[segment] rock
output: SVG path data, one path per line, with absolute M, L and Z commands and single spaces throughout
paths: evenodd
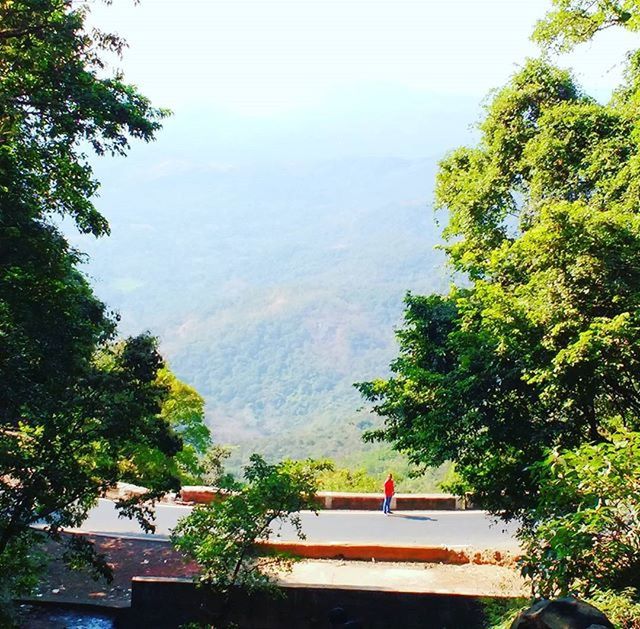
M 150 491 L 146 488 L 128 483 L 119 482 L 115 485 L 107 489 L 103 496 L 104 497 L 114 501 L 125 500 L 141 496 Z
M 526 611 L 520 612 L 511 625 L 511 629 L 594 629 L 602 627 L 604 629 L 615 629 L 613 625 L 602 612 L 593 606 L 572 596 L 552 600 L 544 599 L 536 603 Z
M 212 502 L 222 501 L 223 500 L 234 492 L 221 488 L 209 486 L 186 486 L 186 485 L 181 488 L 179 495 L 179 501 L 183 503 L 208 504 Z

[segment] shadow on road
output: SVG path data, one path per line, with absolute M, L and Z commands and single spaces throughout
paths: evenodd
M 394 513 L 394 517 L 412 520 L 425 521 L 438 521 L 438 519 L 427 516 L 407 515 L 400 514 Z

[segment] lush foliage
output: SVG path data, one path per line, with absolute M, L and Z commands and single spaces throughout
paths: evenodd
M 625 587 L 640 588 L 640 433 L 625 431 L 612 434 L 607 441 L 595 444 L 584 444 L 575 450 L 553 453 L 534 466 L 541 489 L 536 507 L 528 513 L 530 519 L 519 533 L 526 553 L 524 572 L 532 577 L 540 595 L 564 594 L 571 592 L 587 596 L 592 594 L 595 588 L 619 590 Z
M 36 586 L 43 568 L 46 564 L 46 558 L 39 544 L 41 536 L 38 532 L 32 530 L 14 538 L 10 541 L 6 551 L 0 554 L 0 599 L 0 627 L 12 627 L 15 623 L 15 610 L 12 604 L 14 596 L 28 596 Z
M 203 471 L 201 479 L 204 484 L 215 487 L 224 488 L 232 488 L 236 486 L 236 480 L 234 476 L 226 470 L 225 465 L 226 460 L 230 457 L 231 452 L 228 447 L 215 444 L 208 448 L 201 460 L 201 466 Z
M 156 378 L 163 364 L 153 338 L 145 334 L 115 344 L 116 317 L 97 299 L 78 268 L 83 256 L 71 247 L 56 225 L 57 219 L 66 217 L 82 232 L 98 236 L 108 233 L 108 222 L 94 207 L 92 197 L 98 188 L 86 152 L 125 154 L 130 137 L 151 141 L 164 113 L 156 109 L 118 74 L 109 77 L 101 56 L 119 53 L 124 43 L 115 36 L 84 27 L 87 5 L 66 0 L 13 0 L 0 2 L 0 566 L 7 567 L 15 556 L 27 558 L 3 574 L 3 587 L 21 589 L 29 583 L 27 551 L 39 537 L 28 528 L 38 520 L 55 539 L 61 527 L 78 525 L 99 493 L 119 479 L 143 483 L 150 488 L 150 498 L 178 485 L 173 458 L 181 447 L 181 440 L 159 413 L 167 390 Z M 67 555 L 71 564 L 91 559 L 87 546 L 72 539 Z M 127 515 L 147 516 L 132 503 L 121 504 Z
M 448 255 L 455 269 L 472 279 L 469 288 L 454 289 L 449 296 L 407 296 L 404 328 L 398 334 L 402 353 L 392 366 L 393 378 L 362 384 L 359 388 L 386 420 L 386 426 L 369 437 L 389 439 L 418 463 L 437 465 L 448 459 L 456 461 L 463 485 L 474 491 L 481 505 L 515 515 L 536 502 L 538 482 L 531 473 L 530 463 L 542 459 L 548 447 L 572 448 L 586 441 L 606 439 L 613 416 L 630 429 L 637 425 L 638 397 L 640 248 L 636 177 L 638 149 L 634 129 L 640 128 L 636 105 L 638 58 L 630 61 L 627 80 L 605 107 L 584 96 L 569 74 L 540 61 L 531 61 L 490 101 L 478 148 L 456 150 L 442 163 L 437 186 L 438 203 L 450 211 Z
M 631 589 L 640 585 L 640 528 L 637 478 L 640 467 L 640 228 L 638 174 L 640 154 L 640 52 L 629 55 L 624 82 L 604 105 L 585 95 L 569 73 L 543 60 L 531 60 L 489 101 L 477 147 L 456 149 L 441 164 L 436 191 L 437 204 L 449 212 L 446 251 L 454 271 L 468 280 L 445 296 L 406 296 L 405 325 L 398 333 L 401 348 L 389 379 L 363 383 L 358 388 L 385 420 L 384 427 L 368 432 L 368 438 L 389 440 L 418 464 L 435 465 L 449 459 L 456 463 L 457 491 L 473 491 L 476 502 L 506 517 L 520 517 L 520 535 L 526 550 L 525 569 L 540 594 L 573 592 L 589 595 L 601 587 L 608 601 L 624 600 L 626 623 L 633 623 L 637 600 Z M 534 37 L 549 48 L 568 49 L 613 24 L 636 30 L 640 27 L 640 8 L 634 0 L 620 2 L 555 0 L 555 10 L 539 23 Z
M 352 470 L 348 468 L 336 467 L 331 463 L 329 469 L 325 470 L 319 477 L 319 490 L 324 491 L 339 491 L 369 493 L 380 493 L 383 480 L 379 479 L 368 474 L 366 470 L 362 468 Z
M 1 64 L 0 69 L 0 153 L 3 221 L 18 229 L 25 226 L 16 223 L 21 219 L 41 219 L 54 213 L 71 217 L 81 231 L 98 235 L 108 233 L 108 222 L 95 208 L 91 199 L 98 187 L 84 151 L 87 145 L 99 154 L 108 153 L 125 154 L 130 137 L 151 140 L 164 112 L 156 109 L 118 74 L 107 77 L 101 55 L 121 52 L 124 44 L 117 36 L 84 28 L 88 3 L 73 3 L 68 0 L 11 0 L 0 3 L 2 22 L 0 33 Z
M 392 472 L 397 493 L 436 493 L 442 491 L 448 491 L 447 487 L 456 479 L 453 466 L 449 463 L 419 473 L 407 462 L 405 458 L 382 447 L 365 457 L 359 454 L 339 464 L 329 459 L 324 459 L 329 467 L 319 475 L 319 490 L 324 491 L 380 493 L 387 475 Z
M 173 543 L 184 554 L 197 562 L 201 569 L 200 582 L 220 593 L 226 594 L 235 586 L 251 591 L 264 589 L 274 591 L 273 580 L 267 570 L 284 569 L 289 565 L 290 559 L 276 553 L 257 560 L 260 553 L 257 544 L 277 534 L 280 525 L 287 523 L 293 525 L 299 537 L 304 538 L 298 511 L 317 508 L 314 498 L 318 485 L 317 476 L 327 465 L 311 461 L 285 461 L 270 466 L 259 455 L 252 455 L 250 464 L 245 468 L 245 484 L 223 500 L 194 508 L 191 514 L 180 521 L 173 533 Z
M 483 624 L 487 629 L 510 629 L 514 619 L 520 611 L 529 607 L 529 601 L 524 598 L 503 598 L 499 599 L 493 598 L 481 599 L 483 613 L 485 620 Z
M 554 9 L 548 13 L 546 17 L 537 24 L 533 39 L 546 47 L 561 51 L 570 50 L 577 44 L 590 40 L 596 33 L 614 26 L 620 26 L 632 31 L 640 31 L 640 2 L 636 0 L 553 0 Z
M 167 390 L 167 396 L 162 405 L 160 415 L 182 440 L 182 448 L 175 456 L 181 481 L 186 484 L 200 481 L 205 471 L 203 464 L 204 457 L 208 450 L 213 447 L 209 429 L 205 423 L 204 399 L 194 388 L 179 380 L 168 368 L 165 367 L 158 372 L 158 384 Z
M 640 629 L 640 598 L 636 590 L 628 588 L 619 592 L 613 591 L 600 591 L 595 593 L 588 601 L 603 612 L 617 628 L 624 629 Z
M 56 536 L 61 527 L 76 527 L 81 523 L 98 495 L 121 479 L 150 487 L 150 499 L 179 486 L 172 459 L 181 447 L 181 441 L 158 413 L 167 391 L 156 382 L 157 371 L 162 363 L 153 338 L 141 336 L 113 346 L 103 346 L 98 355 L 68 375 L 58 397 L 43 401 L 36 395 L 24 398 L 14 424 L 5 415 L 0 440 L 0 460 L 2 464 L 0 482 L 0 554 L 9 553 L 16 540 L 28 534 L 28 527 L 38 522 L 45 525 L 50 535 Z M 122 503 L 126 512 L 146 522 L 146 514 L 131 503 Z

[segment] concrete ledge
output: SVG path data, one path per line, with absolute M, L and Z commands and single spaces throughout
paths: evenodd
M 455 510 L 463 507 L 458 504 L 456 497 L 452 495 L 444 494 L 418 495 L 420 494 L 397 494 L 392 500 L 392 509 L 397 509 L 402 511 L 409 510 Z
M 115 501 L 131 499 L 130 498 L 143 496 L 148 492 L 147 488 L 127 483 L 119 482 L 115 485 L 106 490 L 106 491 L 102 497 Z
M 316 497 L 318 507 L 329 510 L 368 510 L 373 511 L 380 510 L 383 499 L 382 494 L 372 493 L 332 492 L 319 492 Z M 457 510 L 465 508 L 465 502 L 450 494 L 396 494 L 392 499 L 391 508 L 401 510 Z M 217 500 L 222 500 L 229 492 L 212 487 L 200 486 L 184 486 L 180 493 L 181 502 L 197 504 L 207 504 Z
M 326 509 L 333 510 L 381 510 L 383 499 L 382 494 L 374 493 L 334 492 L 318 492 L 317 497 L 320 505 Z M 449 494 L 396 494 L 392 499 L 391 508 L 401 510 L 450 510 L 463 509 L 465 505 L 454 496 Z
M 334 542 L 330 543 L 316 543 L 300 541 L 298 542 L 265 542 L 258 546 L 265 551 L 274 551 L 286 553 L 299 557 L 314 559 L 340 559 L 372 561 L 370 560 L 395 562 L 402 561 L 413 562 L 444 563 L 458 565 L 470 563 L 473 559 L 464 551 L 453 550 L 443 547 L 431 547 L 404 545 L 359 544 Z
M 307 559 L 336 559 L 390 562 L 405 562 L 438 563 L 453 565 L 473 564 L 478 565 L 501 565 L 512 566 L 519 558 L 518 551 L 473 548 L 453 549 L 442 546 L 403 545 L 399 544 L 353 543 L 336 542 L 320 543 L 301 541 L 291 542 L 269 541 L 257 545 L 266 552 L 273 551 L 280 552 Z
M 244 629 L 279 629 L 285 627 L 300 629 L 316 629 L 329 626 L 329 613 L 340 606 L 350 620 L 358 620 L 369 629 L 388 629 L 395 626 L 410 629 L 461 627 L 468 629 L 480 629 L 485 623 L 481 599 L 473 596 L 421 593 L 391 592 L 338 587 L 294 587 L 282 586 L 280 590 L 284 596 L 276 599 L 260 594 L 251 595 L 235 590 L 230 591 L 227 621 L 232 621 Z M 206 588 L 181 580 L 133 578 L 132 583 L 132 605 L 128 617 L 123 619 L 121 626 L 125 628 L 153 627 L 157 629 L 173 629 L 190 621 L 210 625 L 223 616 L 222 599 Z
M 129 604 L 114 604 L 112 601 L 87 603 L 74 600 L 65 600 L 58 597 L 54 598 L 44 598 L 20 597 L 12 600 L 14 603 L 20 605 L 28 605 L 41 608 L 61 609 L 77 611 L 102 615 L 110 615 L 116 617 L 122 608 L 128 608 Z
M 190 503 L 201 504 L 208 504 L 214 501 L 223 499 L 226 494 L 217 488 L 204 486 L 183 486 L 181 489 L 179 494 L 181 501 Z

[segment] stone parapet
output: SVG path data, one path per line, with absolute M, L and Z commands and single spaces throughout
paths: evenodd
M 142 496 L 148 492 L 147 488 L 135 485 L 130 483 L 119 482 L 105 491 L 103 497 L 115 501 L 127 500 L 129 499 Z
M 319 508 L 330 510 L 344 510 L 373 511 L 380 510 L 383 498 L 382 494 L 370 493 L 340 492 L 319 492 L 316 497 Z M 465 501 L 448 494 L 397 494 L 392 498 L 391 508 L 402 511 L 413 510 L 457 510 L 465 508 Z M 180 500 L 186 503 L 207 504 L 215 500 L 224 499 L 228 492 L 216 488 L 203 486 L 184 486 L 180 493 Z
M 274 551 L 308 559 L 335 559 L 390 562 L 410 562 L 443 563 L 455 565 L 461 565 L 471 563 L 473 559 L 467 552 L 436 546 L 427 547 L 418 545 L 333 542 L 322 543 L 301 541 L 291 542 L 270 541 L 257 545 L 264 551 Z

